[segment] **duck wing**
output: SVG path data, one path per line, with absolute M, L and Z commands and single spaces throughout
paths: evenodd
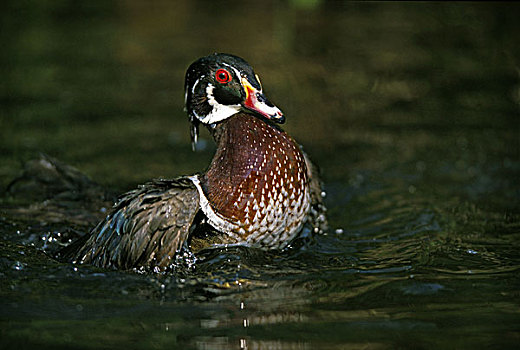
M 310 181 L 311 208 L 310 213 L 310 222 L 313 227 L 318 229 L 318 232 L 322 233 L 328 231 L 328 224 L 326 216 L 326 212 L 327 210 L 323 200 L 325 195 L 323 188 L 323 183 L 320 176 L 320 170 L 310 159 L 306 153 L 302 151 L 306 164 L 308 177 Z
M 188 238 L 197 213 L 199 209 L 199 194 L 193 182 L 188 177 L 181 177 L 170 180 L 155 180 L 121 196 L 110 214 L 94 228 L 91 232 L 65 248 L 59 256 L 65 260 L 84 263 L 106 268 L 111 267 L 121 269 L 126 269 L 144 266 L 149 267 L 166 267 L 175 262 L 175 257 Z

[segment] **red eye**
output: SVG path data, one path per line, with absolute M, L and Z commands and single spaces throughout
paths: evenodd
M 232 79 L 231 75 L 227 70 L 223 69 L 218 69 L 216 72 L 215 77 L 218 82 L 222 84 L 224 84 L 230 82 Z

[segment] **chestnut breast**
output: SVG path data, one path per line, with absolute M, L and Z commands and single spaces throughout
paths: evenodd
M 237 242 L 247 241 L 250 243 L 265 246 L 278 246 L 293 238 L 302 226 L 310 206 L 309 181 L 304 157 L 299 147 L 293 139 L 282 130 L 252 115 L 240 113 L 215 126 L 214 135 L 217 142 L 217 151 L 208 170 L 201 179 L 202 188 L 213 210 L 236 227 L 231 234 Z

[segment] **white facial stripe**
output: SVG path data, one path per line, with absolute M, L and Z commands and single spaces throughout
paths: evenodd
M 203 79 L 206 76 L 204 75 L 203 75 L 196 80 L 191 89 L 191 94 L 193 95 L 195 93 L 195 89 L 198 84 L 202 78 Z M 188 93 L 188 89 L 186 89 L 185 94 L 185 107 L 187 103 Z
M 240 79 L 241 77 L 241 75 L 239 71 L 234 67 L 228 64 L 224 63 L 221 64 L 224 65 L 232 69 L 235 73 L 237 78 Z
M 206 94 L 208 98 L 208 102 L 212 107 L 212 111 L 202 119 L 199 118 L 202 123 L 208 124 L 212 124 L 226 119 L 237 113 L 241 110 L 241 105 L 225 105 L 218 103 L 215 99 L 213 95 L 214 86 L 209 83 L 206 89 Z
M 260 86 L 260 91 L 262 91 L 263 87 L 262 89 L 262 85 L 258 75 L 256 73 L 255 76 Z
M 230 68 L 235 72 L 236 76 L 240 79 L 245 78 L 247 81 L 247 77 L 242 75 L 236 68 L 228 64 L 224 63 L 221 64 L 224 65 Z M 255 74 L 255 76 L 257 80 L 260 85 L 260 90 L 257 91 L 262 92 L 262 86 L 258 77 L 259 76 Z
M 192 94 L 194 94 L 196 86 L 197 86 L 201 78 L 205 77 L 203 75 L 202 77 L 196 80 L 191 90 Z

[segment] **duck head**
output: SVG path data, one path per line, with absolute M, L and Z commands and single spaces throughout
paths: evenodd
M 235 114 L 242 112 L 258 115 L 268 120 L 278 123 L 283 123 L 285 119 L 281 111 L 268 100 L 263 92 L 259 78 L 254 72 L 251 66 L 242 58 L 228 54 L 217 53 L 200 58 L 190 65 L 187 71 L 185 81 L 185 106 L 192 126 L 191 128 L 192 144 L 197 143 L 198 127 L 200 123 L 210 127 L 231 117 Z

